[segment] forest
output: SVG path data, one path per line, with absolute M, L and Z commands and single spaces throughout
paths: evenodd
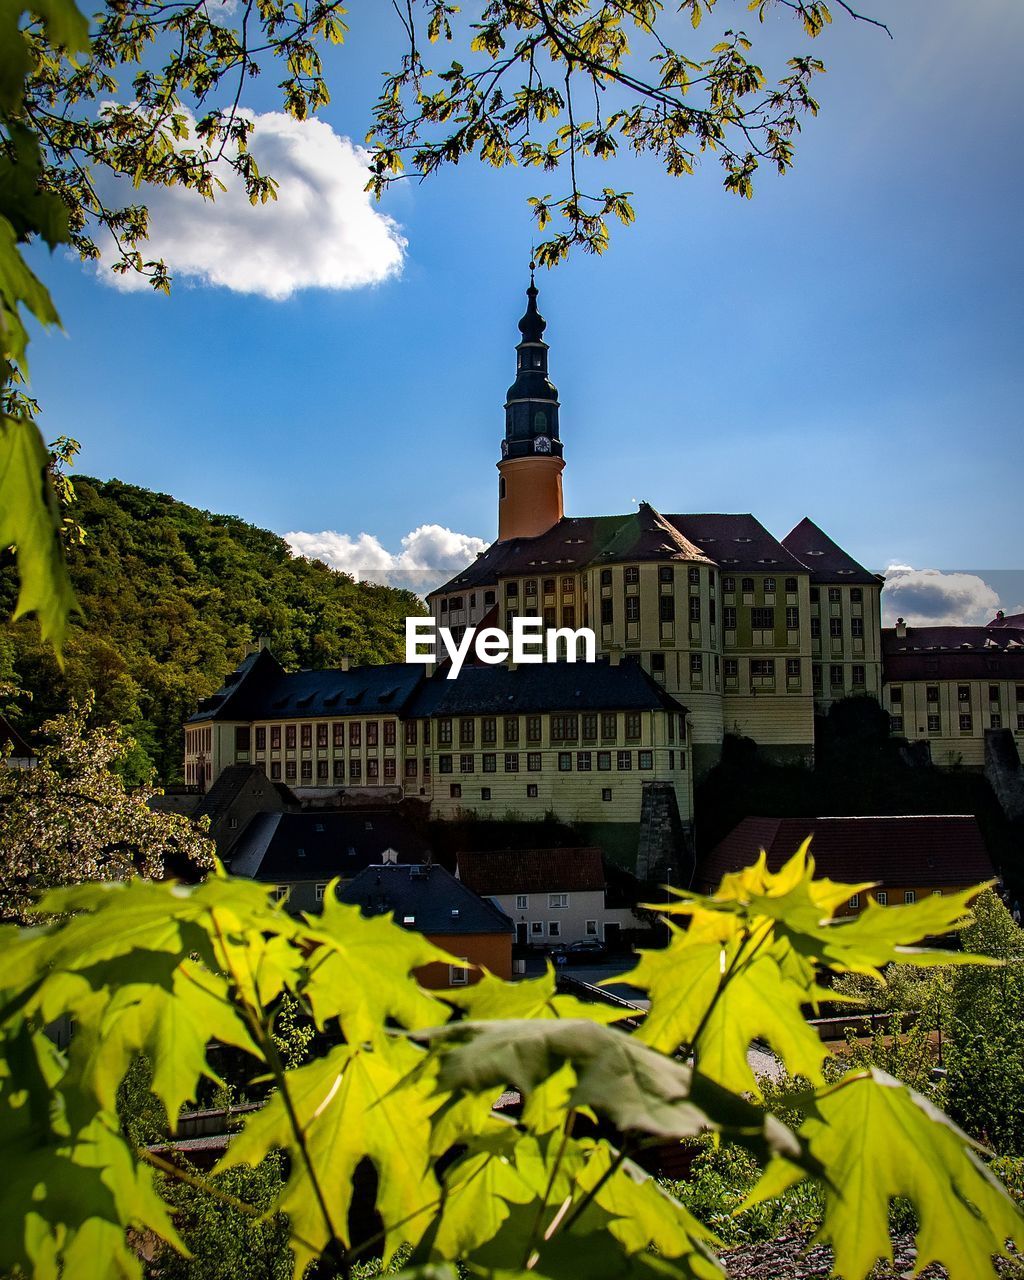
M 85 536 L 67 548 L 71 577 L 81 611 L 70 622 L 62 672 L 51 645 L 41 639 L 38 625 L 30 618 L 4 628 L 0 636 L 0 709 L 22 733 L 30 733 L 68 705 L 95 690 L 94 720 L 122 725 L 139 745 L 126 765 L 131 781 L 142 781 L 152 768 L 163 785 L 181 778 L 181 723 L 243 657 L 247 646 L 263 635 L 278 658 L 289 668 L 335 666 L 346 656 L 354 665 L 402 659 L 404 617 L 425 611 L 421 601 L 410 592 L 355 581 L 317 561 L 295 558 L 283 538 L 236 518 L 198 510 L 171 497 L 119 482 L 76 477 L 73 516 Z M 0 610 L 10 616 L 18 587 L 13 557 L 7 554 L 0 566 Z

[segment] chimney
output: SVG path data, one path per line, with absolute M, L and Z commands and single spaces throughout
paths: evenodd
M 902 639 L 906 638 L 907 629 L 905 621 L 902 617 L 898 617 L 896 621 L 895 632 L 897 638 Z
M 343 672 L 349 672 L 350 662 L 348 656 L 343 656 L 340 660 L 340 670 Z

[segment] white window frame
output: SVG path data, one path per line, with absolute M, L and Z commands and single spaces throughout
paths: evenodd
M 917 899 L 916 890 L 906 890 L 904 893 L 904 903 L 908 905 L 916 903 Z
M 549 893 L 548 898 L 548 905 L 549 909 L 568 909 L 569 905 L 569 895 L 566 893 Z
M 316 883 L 315 890 L 316 902 L 323 902 L 327 887 L 327 882 Z
M 883 906 L 887 906 L 887 891 L 882 890 L 875 893 L 875 900 L 878 905 Z
M 555 938 L 560 937 L 560 921 L 548 921 L 548 937 Z
M 600 936 L 598 926 L 598 922 L 595 920 L 587 920 L 585 923 L 585 933 L 588 938 L 590 937 L 599 938 Z
M 516 910 L 525 910 L 529 908 L 529 895 L 523 894 L 516 895 Z
M 467 985 L 468 981 L 468 970 L 456 965 L 449 965 L 449 985 L 453 987 Z M 459 957 L 459 959 L 468 964 L 468 957 Z
M 539 921 L 530 921 L 530 936 L 543 936 L 543 922 Z
M 855 894 L 850 897 L 848 904 L 850 909 L 859 909 L 860 901 L 860 894 Z

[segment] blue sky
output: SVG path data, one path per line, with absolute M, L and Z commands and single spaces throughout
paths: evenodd
M 600 259 L 579 257 L 538 280 L 562 407 L 568 512 L 626 511 L 639 498 L 667 511 L 753 510 L 779 537 L 807 513 L 869 567 L 1020 569 L 1024 304 L 1019 50 L 1024 42 L 1024 7 L 1015 0 L 880 0 L 869 10 L 890 21 L 895 38 L 840 18 L 814 49 L 830 68 L 817 87 L 823 111 L 799 139 L 796 170 L 782 180 L 764 170 L 752 202 L 725 195 L 713 161 L 688 180 L 667 179 L 649 161 L 620 160 L 594 181 L 634 190 L 638 219 Z M 275 272 L 275 254 L 301 258 L 313 276 L 360 279 L 360 244 L 383 282 L 346 288 L 310 287 L 278 300 L 180 275 L 171 298 L 110 288 L 89 268 L 62 257 L 37 259 L 62 313 L 66 334 L 37 335 L 29 355 L 47 437 L 69 432 L 83 441 L 82 471 L 144 485 L 283 533 L 334 531 L 351 568 L 381 567 L 374 547 L 400 554 L 404 536 L 426 524 L 455 532 L 454 555 L 494 535 L 498 449 L 532 235 L 525 195 L 555 189 L 559 178 L 464 164 L 425 183 L 397 188 L 380 208 L 393 222 L 383 229 L 349 183 L 332 218 L 315 206 L 275 235 L 235 221 L 224 256 L 240 279 L 248 269 Z M 335 98 L 321 117 L 340 137 L 362 140 L 379 68 L 392 59 L 398 36 L 389 5 L 353 5 L 351 38 L 328 62 Z M 182 259 L 216 232 L 168 207 L 163 225 Z M 767 31 L 767 49 L 795 53 L 809 44 L 781 15 Z M 756 20 L 725 0 L 719 25 Z M 260 112 L 276 108 L 270 82 L 250 104 Z M 997 591 L 1005 607 L 1020 605 L 1012 580 Z M 286 179 L 293 140 L 285 128 L 280 139 Z

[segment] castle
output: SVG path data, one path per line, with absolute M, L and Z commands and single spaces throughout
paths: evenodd
M 432 616 L 458 639 L 470 625 L 510 627 L 515 617 L 539 617 L 548 627 L 593 628 L 600 660 L 595 665 L 467 666 L 453 682 L 413 664 L 287 674 L 265 649 L 251 656 L 186 723 L 185 781 L 207 788 L 228 764 L 253 763 L 303 797 L 372 793 L 382 800 L 414 795 L 429 803 L 433 816 L 556 816 L 588 828 L 597 843 L 613 828 L 636 833 L 656 809 L 670 825 L 693 821 L 693 781 L 717 762 L 726 734 L 744 735 L 781 763 L 813 761 L 816 720 L 838 699 L 870 696 L 890 714 L 893 734 L 926 741 L 935 765 L 983 765 L 986 732 L 1005 730 L 1024 737 L 1024 618 L 998 619 L 987 627 L 880 628 L 882 576 L 865 569 L 807 517 L 779 541 L 752 514 L 663 514 L 644 502 L 630 515 L 565 516 L 558 392 L 549 377 L 545 327 L 532 273 L 512 384 L 507 392 L 498 473 L 498 538 L 477 560 L 427 597 Z

